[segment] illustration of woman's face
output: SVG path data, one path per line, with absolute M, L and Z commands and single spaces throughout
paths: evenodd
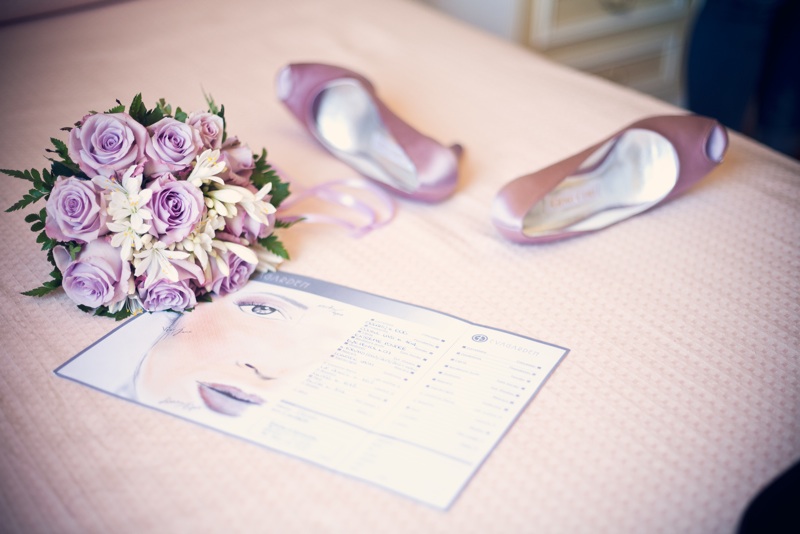
M 195 310 L 180 316 L 144 358 L 136 376 L 136 394 L 145 403 L 188 411 L 205 408 L 227 416 L 241 415 L 249 408 L 265 404 L 269 393 L 279 387 L 284 378 L 302 373 L 331 354 L 349 335 L 342 331 L 342 313 L 334 310 L 320 297 L 306 294 L 308 305 L 283 296 L 268 286 L 253 284 L 240 291 L 197 306 Z

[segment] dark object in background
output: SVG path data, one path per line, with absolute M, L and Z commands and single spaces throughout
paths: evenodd
M 788 155 L 800 159 L 800 0 L 706 0 L 698 14 L 689 44 L 687 80 L 688 108 L 693 112 L 715 118 L 725 125 Z
M 738 534 L 797 534 L 800 530 L 800 460 L 780 475 L 761 491 L 749 505 L 740 522 Z

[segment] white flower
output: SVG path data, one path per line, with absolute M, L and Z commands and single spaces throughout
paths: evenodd
M 239 187 L 227 185 L 222 185 L 216 189 L 212 189 L 206 193 L 206 204 L 209 210 L 213 210 L 221 216 L 226 217 L 234 217 L 238 212 L 236 204 L 243 200 L 243 196 L 239 189 L 249 194 L 252 194 L 245 189 Z
M 138 296 L 134 294 L 128 297 L 127 302 L 127 307 L 132 316 L 138 315 L 144 312 L 144 308 Z
M 196 157 L 196 165 L 186 180 L 199 188 L 203 184 L 212 181 L 222 184 L 225 182 L 217 175 L 225 170 L 225 166 L 224 162 L 219 162 L 220 150 L 206 150 Z
M 265 225 L 269 224 L 267 216 L 276 212 L 276 208 L 268 202 L 263 200 L 266 195 L 271 191 L 272 184 L 268 183 L 255 194 L 243 187 L 228 185 L 225 186 L 227 190 L 237 193 L 241 197 L 236 203 L 249 215 L 260 223 Z M 237 214 L 234 211 L 233 215 Z
M 111 177 L 99 174 L 90 180 L 96 185 L 104 189 L 109 190 L 116 191 L 120 191 L 124 192 L 124 189 L 120 183 L 115 176 L 111 176 Z M 129 171 L 134 168 L 133 166 Z
M 185 250 L 193 255 L 204 271 L 208 268 L 209 263 L 208 256 L 212 251 L 212 243 L 215 233 L 211 220 L 207 220 L 201 225 L 202 231 L 193 232 L 188 237 L 178 244 L 178 248 Z
M 94 176 L 91 180 L 94 184 L 104 189 L 126 193 L 126 186 L 131 187 L 138 191 L 141 185 L 142 177 L 141 173 L 133 174 L 142 169 L 140 167 L 137 169 L 137 165 L 132 165 L 126 169 L 121 180 L 117 179 L 115 174 L 108 176 L 100 174 Z
M 271 191 L 272 187 L 272 183 L 271 182 L 266 184 L 257 192 L 255 196 L 257 200 L 263 200 L 264 197 Z
M 112 218 L 107 224 L 109 231 L 113 233 L 111 245 L 120 249 L 120 256 L 125 261 L 130 261 L 134 250 L 139 251 L 153 239 L 148 233 L 151 228 L 152 213 L 143 207 L 149 202 L 153 191 L 146 189 L 142 191 L 141 187 L 143 178 L 141 174 L 136 174 L 137 166 L 130 166 L 125 172 L 121 181 L 103 176 L 95 177 L 94 182 L 110 191 L 110 198 L 107 211 Z
M 144 309 L 138 296 L 134 294 L 130 295 L 116 303 L 111 307 L 109 307 L 109 313 L 116 313 L 120 311 L 124 308 L 126 308 L 131 316 L 135 316 L 144 312 Z
M 134 250 L 139 251 L 152 241 L 153 236 L 147 233 L 139 232 L 134 228 L 129 220 L 107 222 L 108 229 L 114 234 L 111 240 L 112 247 L 119 247 L 121 258 L 125 261 L 130 261 Z M 150 229 L 148 224 L 145 231 Z
M 225 244 L 228 251 L 234 254 L 240 258 L 244 261 L 251 264 L 258 264 L 258 258 L 254 251 L 250 248 L 240 244 L 231 242 L 226 242 Z
M 229 276 L 230 272 L 229 265 L 219 253 L 228 251 L 242 259 L 244 261 L 251 264 L 258 264 L 258 258 L 253 250 L 246 246 L 236 243 L 214 239 L 211 244 L 212 248 L 209 255 L 214 258 L 218 268 L 224 276 Z
M 145 207 L 152 197 L 152 190 L 147 189 L 141 190 L 142 174 L 134 175 L 135 167 L 130 167 L 123 176 L 120 187 L 112 187 L 108 211 L 115 222 L 129 218 L 133 229 L 140 234 L 145 233 L 150 230 L 150 225 L 144 222 L 152 219 L 152 214 Z
M 115 314 L 120 311 L 124 308 L 127 301 L 127 297 L 125 297 L 117 302 L 112 304 L 108 306 L 108 311 L 113 314 Z
M 172 264 L 170 260 L 175 259 L 185 259 L 189 257 L 189 252 L 172 250 L 167 249 L 163 242 L 158 241 L 141 252 L 134 255 L 135 276 L 140 276 L 146 273 L 147 277 L 143 288 L 148 288 L 159 279 L 166 278 L 173 282 L 179 281 L 179 274 L 176 268 Z
M 126 308 L 130 315 L 133 316 L 143 313 L 144 309 L 138 296 L 136 293 L 136 287 L 133 275 L 128 277 L 128 289 L 126 297 L 121 299 L 109 307 L 109 312 L 113 314 L 118 312 L 125 308 Z
M 275 254 L 264 248 L 259 246 L 254 249 L 258 258 L 257 270 L 264 272 L 269 272 L 276 271 L 278 266 L 284 262 L 284 258 Z

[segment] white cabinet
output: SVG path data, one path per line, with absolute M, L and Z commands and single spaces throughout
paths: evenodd
M 695 1 L 691 0 L 422 0 L 422 1 L 491 32 L 534 49 L 562 63 L 653 95 L 674 103 L 680 103 L 682 92 L 682 68 L 687 32 Z

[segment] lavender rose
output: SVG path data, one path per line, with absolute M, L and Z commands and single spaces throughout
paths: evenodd
M 140 288 L 138 293 L 144 309 L 151 312 L 167 310 L 183 311 L 196 305 L 196 298 L 195 293 L 188 280 L 180 280 L 176 282 L 172 282 L 166 279 L 160 279 L 147 288 Z
M 80 126 L 71 130 L 68 142 L 68 152 L 71 159 L 76 162 L 82 171 L 91 178 L 98 175 L 110 176 L 144 160 L 145 148 L 148 138 L 147 130 L 126 113 L 86 115 Z
M 263 224 L 249 215 L 244 209 L 239 209 L 236 216 L 230 218 L 226 218 L 226 225 L 224 231 L 236 237 L 245 239 L 251 243 L 255 242 L 258 238 L 264 238 L 269 236 L 274 229 L 275 217 L 275 213 L 267 215 L 268 224 Z
M 255 165 L 252 152 L 248 146 L 239 142 L 237 138 L 233 137 L 226 140 L 222 147 L 220 158 L 225 164 L 226 168 L 223 174 L 221 175 L 225 182 L 240 186 L 245 186 L 250 185 L 250 179 Z
M 196 288 L 201 288 L 205 280 L 203 269 L 192 261 L 178 259 L 170 261 L 178 273 L 178 281 L 172 281 L 166 278 L 161 278 L 150 283 L 146 276 L 137 280 L 138 294 L 144 309 L 151 312 L 171 309 L 177 311 L 183 311 L 196 305 Z
M 225 251 L 219 255 L 229 268 L 229 275 L 225 276 L 219 269 L 217 263 L 213 259 L 209 262 L 211 267 L 211 279 L 206 285 L 206 289 L 215 293 L 221 296 L 235 292 L 242 288 L 249 280 L 257 265 L 246 262 L 236 255 L 229 251 Z
M 218 115 L 207 112 L 194 112 L 188 118 L 186 123 L 198 130 L 204 148 L 209 149 L 216 150 L 221 148 L 224 125 L 222 118 Z
M 126 298 L 130 275 L 130 264 L 122 260 L 118 249 L 113 247 L 104 238 L 89 242 L 82 250 L 76 259 L 72 260 L 69 253 L 64 247 L 58 246 L 53 249 L 53 255 L 56 265 L 62 274 L 62 286 L 70 299 L 75 303 L 93 308 L 105 305 L 110 306 Z
M 168 172 L 179 172 L 189 168 L 197 155 L 203 147 L 199 132 L 189 125 L 168 117 L 162 119 L 147 128 L 150 138 L 145 149 L 147 160 L 144 171 L 148 175 L 158 175 Z
M 147 187 L 154 192 L 147 206 L 153 215 L 151 233 L 167 245 L 183 240 L 190 234 L 201 219 L 204 211 L 204 200 L 203 195 L 199 188 L 184 180 L 176 180 L 171 175 L 167 174 L 155 180 Z
M 60 241 L 74 241 L 85 243 L 95 240 L 98 236 L 106 233 L 107 212 L 105 199 L 96 185 L 90 181 L 71 177 L 59 177 L 54 185 L 46 204 L 46 217 L 45 232 L 50 238 Z

